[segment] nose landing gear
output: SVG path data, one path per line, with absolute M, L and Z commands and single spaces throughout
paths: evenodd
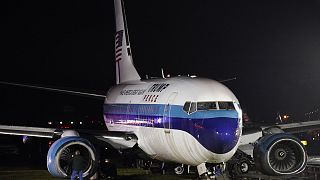
M 213 164 L 203 163 L 199 165 L 198 164 L 197 168 L 199 176 L 199 177 L 209 179 L 216 179 L 218 177 L 222 177 L 226 176 L 225 171 L 226 167 L 225 163 Z

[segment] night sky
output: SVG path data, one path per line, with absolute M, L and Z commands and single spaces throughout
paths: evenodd
M 271 122 L 275 120 L 277 112 L 289 114 L 296 122 L 305 119 L 304 114 L 320 107 L 320 1 L 254 1 L 170 0 L 155 1 L 139 0 L 127 0 L 125 4 L 131 44 L 135 65 L 141 77 L 150 76 L 161 76 L 161 66 L 168 75 L 188 74 L 220 80 L 236 77 L 237 80 L 225 83 L 235 94 L 253 122 Z M 1 15 L 1 53 L 0 80 L 5 81 L 27 83 L 80 90 L 94 90 L 104 93 L 115 83 L 114 44 L 114 28 L 113 0 L 98 1 L 7 1 Z M 4 118 L 8 118 L 8 112 L 13 116 L 22 117 L 30 122 L 35 118 L 45 117 L 47 112 L 54 113 L 66 105 L 74 106 L 84 114 L 102 116 L 102 101 L 57 94 L 22 88 L 15 88 L 0 86 L 0 114 L 7 114 Z

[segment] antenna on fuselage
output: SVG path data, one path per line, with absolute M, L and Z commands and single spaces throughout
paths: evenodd
M 219 82 L 221 82 L 219 83 L 226 82 L 232 81 L 238 79 L 235 77 L 227 79 L 224 80 L 220 80 Z
M 165 79 L 164 71 L 162 67 L 161 70 L 162 78 Z

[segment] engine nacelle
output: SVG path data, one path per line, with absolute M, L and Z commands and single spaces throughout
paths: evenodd
M 76 136 L 68 136 L 59 139 L 53 143 L 48 152 L 47 157 L 47 167 L 49 172 L 54 176 L 63 178 L 70 177 L 72 172 L 72 159 L 74 155 L 76 150 L 79 150 L 81 155 L 88 163 L 86 168 L 83 172 L 83 177 L 91 177 L 95 173 L 97 165 L 96 164 L 97 160 L 96 153 L 94 146 L 87 140 L 83 138 Z
M 295 174 L 303 171 L 306 166 L 307 160 L 307 155 L 304 147 L 298 139 L 292 135 L 284 133 L 280 133 L 276 134 L 272 134 L 264 136 L 257 143 L 254 148 L 253 155 L 255 163 L 256 168 L 262 172 L 269 175 L 282 175 Z

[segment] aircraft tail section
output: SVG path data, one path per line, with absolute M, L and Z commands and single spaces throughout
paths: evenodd
M 115 51 L 116 73 L 116 84 L 120 84 L 124 82 L 140 80 L 141 79 L 138 73 L 133 64 L 132 56 L 129 39 L 126 22 L 125 16 L 124 5 L 122 0 L 114 0 L 115 14 L 116 29 L 115 40 Z

